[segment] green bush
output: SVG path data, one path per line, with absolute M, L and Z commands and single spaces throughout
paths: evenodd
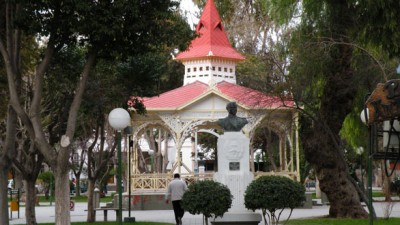
M 50 193 L 50 189 L 53 196 L 54 193 L 54 190 L 55 186 L 54 181 L 55 181 L 53 172 L 51 171 L 45 171 L 47 172 L 40 173 L 38 177 L 38 180 L 42 182 L 43 186 L 44 186 L 46 199 L 48 199 Z
M 203 181 L 198 181 L 190 185 L 187 190 L 183 196 L 182 201 L 182 206 L 184 210 L 192 214 L 203 214 L 206 224 L 208 224 L 208 218 L 213 217 L 223 216 L 226 211 L 231 207 L 232 201 L 232 196 L 228 187 L 218 182 L 207 180 Z
M 289 208 L 291 210 L 288 219 L 289 219 L 292 212 L 295 207 L 300 207 L 305 200 L 305 188 L 301 184 L 290 179 L 286 177 L 274 176 L 262 176 L 252 182 L 247 188 L 245 192 L 245 207 L 251 210 L 261 209 L 263 216 L 265 224 L 279 224 L 279 215 L 285 208 Z M 276 211 L 279 211 L 278 216 L 276 216 Z M 266 216 L 268 216 L 268 222 L 266 217 Z

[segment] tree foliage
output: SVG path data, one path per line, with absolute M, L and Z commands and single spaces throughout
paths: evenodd
M 0 3 L 1 14 L 0 25 L 0 51 L 6 71 L 7 77 L 10 108 L 7 116 L 8 122 L 6 147 L 7 151 L 4 155 L 10 158 L 14 156 L 17 116 L 26 129 L 30 138 L 52 167 L 55 174 L 56 193 L 58 197 L 56 201 L 56 224 L 70 224 L 69 212 L 68 174 L 70 151 L 70 144 L 74 138 L 80 107 L 89 76 L 93 74 L 98 62 L 104 60 L 114 64 L 129 57 L 150 52 L 156 52 L 162 49 L 166 51 L 177 48 L 182 49 L 186 47 L 193 33 L 177 11 L 178 2 L 169 0 L 157 1 L 126 0 L 121 1 L 52 1 L 4 1 Z M 71 75 L 78 78 L 74 86 L 70 88 L 68 83 L 58 83 L 54 86 L 61 88 L 68 88 L 72 95 L 70 101 L 64 101 L 63 115 L 67 115 L 64 124 L 60 123 L 57 134 L 60 138 L 48 140 L 46 130 L 46 116 L 43 112 L 49 109 L 46 100 L 64 97 L 57 94 L 57 89 L 50 90 L 45 88 L 46 82 L 51 81 L 50 77 L 56 76 L 49 67 L 55 66 L 52 62 L 56 55 L 66 49 L 71 49 L 78 44 L 84 51 L 83 66 L 79 72 L 67 64 L 53 69 L 64 72 L 59 68 L 70 69 L 72 74 L 65 74 L 63 81 Z M 23 66 L 28 64 L 20 57 L 21 53 L 29 48 L 20 43 L 25 38 L 37 38 L 43 48 L 42 53 L 32 60 L 35 70 L 31 70 L 31 78 L 34 85 L 33 91 L 27 97 L 22 88 L 24 72 Z M 0 177 L 3 183 L 8 166 L 6 162 L 11 161 L 6 158 L 2 158 L 0 163 L 1 171 Z M 0 213 L 0 222 L 8 225 L 7 213 Z M 6 197 L 6 192 L 1 192 L 1 197 Z M 6 201 L 1 201 L 2 205 L 6 208 Z M 63 139 L 63 145 L 58 145 Z M 25 97 L 30 98 L 26 101 Z
M 389 12 L 398 11 L 390 8 L 399 3 L 378 4 L 378 11 L 383 13 L 373 13 L 374 9 L 370 1 L 288 1 L 284 2 L 270 1 L 270 6 L 274 8 L 273 12 L 290 17 L 277 22 L 284 22 L 286 26 L 296 24 L 291 32 L 291 38 L 287 50 L 290 63 L 288 69 L 289 73 L 285 80 L 289 83 L 291 92 L 298 106 L 302 106 L 301 130 L 300 134 L 304 149 L 306 159 L 315 169 L 322 190 L 327 194 L 331 203 L 329 215 L 337 217 L 366 217 L 367 215 L 360 206 L 359 202 L 351 196 L 359 196 L 360 190 L 350 176 L 345 155 L 347 147 L 351 146 L 355 148 L 366 143 L 361 140 L 366 140 L 366 128 L 362 128 L 359 122 L 359 115 L 365 94 L 373 89 L 376 83 L 390 78 L 394 70 L 390 62 L 390 51 L 383 45 L 391 45 L 384 40 L 380 44 L 364 34 L 365 30 L 377 21 L 386 21 L 386 15 L 379 8 L 389 7 Z M 343 186 L 347 186 L 345 195 L 338 195 Z
M 279 224 L 280 214 L 285 208 L 289 208 L 291 212 L 292 212 L 295 207 L 300 207 L 305 200 L 305 189 L 301 184 L 290 179 L 291 178 L 276 176 L 262 176 L 252 181 L 247 188 L 245 192 L 245 207 L 253 211 L 256 210 L 261 209 L 265 224 Z M 266 216 L 268 216 L 268 222 L 266 217 Z M 291 213 L 290 214 L 288 220 L 290 217 Z
M 183 196 L 182 201 L 182 208 L 192 214 L 202 214 L 205 218 L 207 222 L 209 217 L 222 217 L 227 210 L 231 207 L 232 201 L 232 196 L 228 187 L 218 182 L 208 180 L 198 181 L 190 185 L 187 190 Z M 205 223 L 208 224 L 208 222 Z
M 53 196 L 54 192 L 54 175 L 52 171 L 45 171 L 47 172 L 43 172 L 38 175 L 38 180 L 40 180 L 44 186 L 45 191 L 47 198 L 50 192 L 51 192 Z
M 301 128 L 300 136 L 306 159 L 313 168 L 320 182 L 322 190 L 327 193 L 331 203 L 329 215 L 337 217 L 367 217 L 366 213 L 357 199 L 360 191 L 354 184 L 355 182 L 349 177 L 345 151 L 349 146 L 364 145 L 366 138 L 366 128 L 362 128 L 359 122 L 359 115 L 365 94 L 374 89 L 376 83 L 390 79 L 394 75 L 393 58 L 398 50 L 398 42 L 394 41 L 398 36 L 399 24 L 394 15 L 399 15 L 398 1 L 378 1 L 376 6 L 374 1 L 359 1 L 347 0 L 333 1 L 329 0 L 323 1 L 272 1 L 248 1 L 238 0 L 232 1 L 236 7 L 230 11 L 223 11 L 231 3 L 215 0 L 231 41 L 236 47 L 250 54 L 257 54 L 257 57 L 247 57 L 252 61 L 252 65 L 239 65 L 237 74 L 239 83 L 273 95 L 288 94 L 294 98 L 301 116 L 300 122 Z M 245 32 L 234 32 L 235 28 L 241 29 L 238 23 L 246 21 Z M 345 193 L 344 197 L 337 193 Z M 256 71 L 253 76 L 252 70 Z
M 388 52 L 391 57 L 398 57 L 400 52 L 400 29 L 398 16 L 400 13 L 400 3 L 395 0 L 380 0 L 374 1 L 368 0 L 364 0 L 359 2 L 355 1 L 354 0 L 354 4 L 358 3 L 358 8 L 357 15 L 359 15 L 360 23 L 363 25 L 358 28 L 360 29 L 359 36 L 359 40 L 363 41 L 363 43 L 371 43 L 375 46 L 381 47 L 384 51 Z

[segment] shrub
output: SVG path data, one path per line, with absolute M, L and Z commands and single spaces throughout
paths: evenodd
M 45 171 L 47 172 L 40 173 L 38 177 L 38 180 L 42 182 L 44 187 L 46 199 L 48 199 L 50 193 L 50 189 L 53 196 L 55 186 L 54 181 L 54 173 L 53 175 L 52 171 Z
M 400 178 L 398 177 L 396 177 L 391 183 L 390 188 L 392 193 L 396 193 L 399 197 L 400 195 Z
M 252 210 L 261 209 L 265 224 L 278 224 L 279 222 L 281 212 L 286 208 L 290 208 L 290 213 L 287 219 L 289 219 L 294 208 L 301 206 L 305 199 L 305 189 L 301 184 L 285 177 L 275 176 L 263 176 L 251 182 L 245 192 L 245 208 Z M 266 216 L 268 216 L 268 222 L 266 217 Z
M 208 218 L 213 217 L 223 216 L 226 211 L 231 207 L 232 201 L 232 196 L 228 187 L 218 182 L 208 180 L 198 181 L 190 185 L 187 190 L 183 196 L 182 201 L 182 208 L 192 214 L 203 214 L 205 219 L 205 223 L 208 224 Z

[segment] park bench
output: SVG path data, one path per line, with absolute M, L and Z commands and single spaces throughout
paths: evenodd
M 118 216 L 119 208 L 114 207 L 110 207 L 106 206 L 104 207 L 96 208 L 93 210 L 98 211 L 103 211 L 104 219 L 105 222 L 108 221 L 108 211 L 115 211 L 116 215 L 117 218 Z M 123 207 L 122 210 L 125 210 Z

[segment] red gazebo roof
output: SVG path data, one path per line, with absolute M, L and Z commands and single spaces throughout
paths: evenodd
M 205 6 L 196 29 L 196 33 L 200 35 L 192 41 L 187 50 L 178 54 L 176 58 L 177 59 L 182 61 L 194 58 L 215 57 L 227 58 L 234 60 L 243 60 L 246 58 L 243 56 L 232 47 L 227 36 L 221 21 L 220 17 L 213 0 L 208 0 Z
M 180 87 L 164 93 L 158 96 L 147 98 L 143 98 L 143 102 L 147 110 L 151 111 L 154 110 L 177 110 L 198 100 L 205 96 L 205 95 L 213 93 L 218 95 L 231 101 L 235 101 L 240 105 L 247 108 L 271 108 L 290 107 L 294 105 L 294 102 L 290 100 L 284 100 L 278 97 L 270 96 L 258 91 L 238 85 L 223 81 L 218 83 L 215 88 L 210 88 L 207 84 L 197 81 L 181 87 Z

